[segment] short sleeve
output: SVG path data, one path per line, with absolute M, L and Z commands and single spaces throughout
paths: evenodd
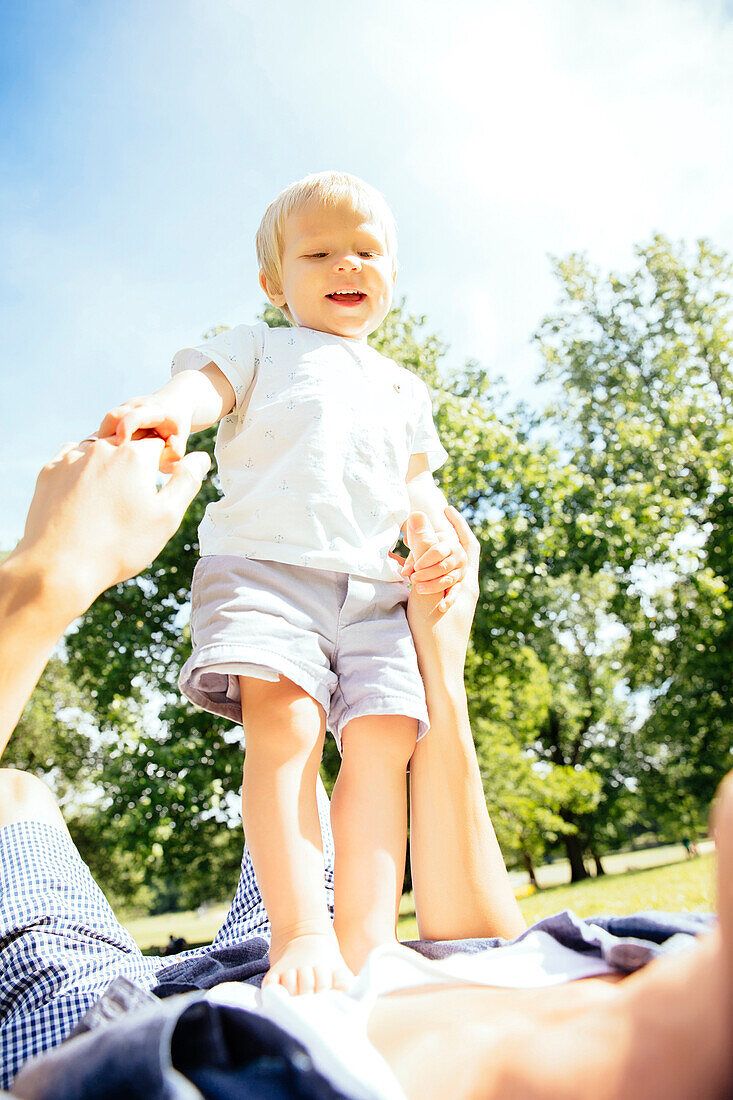
M 174 355 L 171 372 L 172 376 L 187 369 L 201 369 L 211 361 L 220 369 L 230 383 L 236 395 L 236 407 L 240 406 L 252 386 L 262 354 L 263 335 L 260 330 L 266 326 L 251 326 L 242 325 L 219 333 L 200 346 L 182 349 Z
M 426 453 L 431 472 L 438 469 L 449 457 L 441 442 L 434 424 L 430 395 L 426 385 L 421 379 L 416 379 L 416 401 L 417 415 L 411 451 L 412 454 Z

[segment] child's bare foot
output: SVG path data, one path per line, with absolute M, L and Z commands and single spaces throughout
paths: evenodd
M 286 942 L 281 950 L 270 948 L 270 968 L 263 981 L 263 987 L 270 984 L 280 984 L 292 995 L 336 989 L 348 992 L 354 977 L 342 956 L 334 931 L 330 930 L 321 932 L 309 932 L 295 936 Z

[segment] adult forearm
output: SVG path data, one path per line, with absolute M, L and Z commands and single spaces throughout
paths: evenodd
M 417 746 L 410 765 L 411 835 L 411 865 L 419 933 L 425 939 L 452 939 L 499 936 L 512 938 L 526 927 L 515 899 L 487 808 L 469 720 L 465 691 L 458 675 L 443 677 L 426 677 L 430 730 Z
M 33 561 L 32 557 L 17 552 L 0 565 L 0 713 L 0 758 L 54 647 L 68 625 L 84 608 L 75 603 L 67 588 L 58 588 L 47 570 Z

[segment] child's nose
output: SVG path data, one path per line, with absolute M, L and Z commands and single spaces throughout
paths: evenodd
M 337 270 L 342 271 L 349 271 L 360 270 L 361 266 L 361 261 L 358 255 L 354 253 L 349 253 L 341 256 L 336 262 Z

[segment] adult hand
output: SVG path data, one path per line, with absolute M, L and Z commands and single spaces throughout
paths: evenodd
M 441 592 L 421 595 L 413 586 L 408 599 L 407 614 L 417 651 L 423 677 L 427 679 L 433 672 L 437 676 L 462 676 L 470 633 L 479 592 L 478 574 L 480 546 L 467 523 L 455 508 L 448 506 L 445 511 L 446 518 L 456 533 L 463 557 L 463 577 L 452 589 L 450 594 L 451 602 L 446 611 L 440 606 L 446 603 Z M 421 556 L 442 541 L 425 514 L 417 512 L 409 516 L 407 522 L 411 548 L 415 548 L 416 556 Z
M 447 610 L 457 597 L 452 588 L 464 579 L 467 563 L 466 554 L 452 526 L 438 531 L 431 527 L 431 538 L 426 541 L 407 524 L 405 534 L 405 540 L 410 548 L 410 552 L 401 572 L 419 594 L 442 594 L 443 598 L 439 606 L 441 611 Z M 416 546 L 411 545 L 417 536 Z M 412 515 L 425 515 L 417 512 Z
M 187 508 L 198 491 L 211 462 L 204 452 L 189 453 L 175 465 L 171 478 L 160 491 L 157 487 L 157 475 L 164 443 L 159 437 L 148 437 L 116 446 L 111 440 L 97 439 L 66 445 L 40 472 L 26 523 L 24 536 L 11 557 L 21 556 L 37 565 L 40 575 L 63 591 L 71 614 L 80 614 L 105 588 L 135 575 L 148 565 L 176 531 Z
M 170 396 L 162 397 L 155 394 L 129 400 L 106 414 L 98 431 L 98 436 L 119 444 L 140 438 L 145 431 L 155 432 L 164 442 L 165 446 L 160 459 L 160 471 L 172 474 L 178 461 L 183 458 L 191 428 L 191 408 L 184 403 L 179 405 Z

